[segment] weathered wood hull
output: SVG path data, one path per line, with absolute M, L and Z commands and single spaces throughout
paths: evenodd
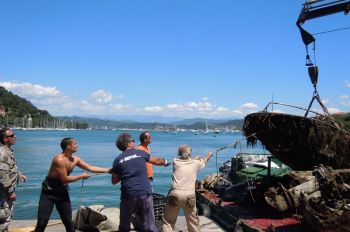
M 247 115 L 244 122 L 243 131 L 247 139 L 248 144 L 255 145 L 259 140 L 266 149 L 288 166 L 295 170 L 312 170 L 314 166 L 321 164 L 337 169 L 350 167 L 350 133 L 342 128 L 338 128 L 330 121 L 326 117 L 312 118 L 286 114 L 276 113 L 272 113 L 263 111 Z

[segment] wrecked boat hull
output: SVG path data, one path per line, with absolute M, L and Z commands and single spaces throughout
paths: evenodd
M 254 146 L 259 140 L 267 150 L 285 164 L 295 170 L 312 170 L 314 166 L 321 164 L 337 169 L 346 168 L 350 168 L 350 132 L 337 127 L 328 117 L 320 117 L 310 118 L 294 115 L 262 111 L 262 112 L 253 113 L 246 116 L 244 121 L 243 132 L 247 139 L 248 144 Z

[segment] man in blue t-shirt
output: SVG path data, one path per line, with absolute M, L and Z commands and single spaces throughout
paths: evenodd
M 119 232 L 130 231 L 130 226 L 133 212 L 135 213 L 142 222 L 143 231 L 152 232 L 157 231 L 154 214 L 152 192 L 146 168 L 146 162 L 150 162 L 152 164 L 160 166 L 167 166 L 168 163 L 166 159 L 163 159 L 152 156 L 143 151 L 134 149 L 134 141 L 129 133 L 123 133 L 117 137 L 116 145 L 120 151 L 124 151 L 114 159 L 112 170 L 112 184 L 114 185 L 121 182 L 120 222 Z

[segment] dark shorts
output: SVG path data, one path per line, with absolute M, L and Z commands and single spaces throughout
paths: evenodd
M 61 194 L 63 193 L 67 193 L 69 189 L 68 184 L 64 184 L 60 181 L 57 179 L 52 178 L 48 177 L 46 177 L 44 181 L 42 183 L 42 189 L 43 191 L 47 191 Z
M 148 232 L 157 232 L 155 221 L 153 202 L 153 198 L 152 195 L 144 195 L 140 196 L 131 198 L 125 198 L 121 199 L 120 208 L 120 220 L 119 231 L 121 232 L 126 231 L 130 231 L 130 224 L 132 220 L 132 215 L 134 212 L 140 220 L 142 225 L 143 231 Z

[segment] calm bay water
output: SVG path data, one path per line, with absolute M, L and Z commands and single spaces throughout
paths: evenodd
M 15 203 L 15 212 L 14 219 L 35 219 L 37 214 L 37 209 L 41 187 L 41 183 L 47 174 L 53 156 L 61 151 L 60 146 L 60 141 L 65 137 L 73 137 L 77 139 L 79 147 L 76 154 L 89 163 L 97 166 L 106 167 L 111 167 L 114 159 L 120 152 L 115 145 L 116 138 L 122 131 L 28 131 L 16 130 L 17 142 L 13 147 L 19 168 L 27 177 L 27 183 L 21 183 L 17 189 L 17 200 Z M 203 156 L 209 151 L 215 152 L 221 148 L 238 140 L 240 140 L 244 148 L 246 143 L 241 133 L 195 135 L 191 132 L 180 132 L 176 134 L 171 133 L 151 132 L 152 136 L 152 144 L 150 145 L 153 156 L 164 157 L 170 161 L 177 156 L 177 149 L 180 144 L 189 144 L 193 151 L 193 155 L 198 155 Z M 110 181 L 110 175 L 106 174 L 94 175 L 89 179 L 85 180 L 82 186 L 82 181 L 75 182 L 70 184 L 70 193 L 73 210 L 81 204 L 86 206 L 98 204 L 108 207 L 119 207 L 120 197 L 120 184 L 113 186 Z M 155 193 L 166 194 L 170 187 L 172 166 L 164 167 L 154 166 L 154 178 L 153 187 Z M 215 173 L 222 163 L 234 156 L 240 151 L 231 147 L 218 152 L 210 161 L 207 167 L 199 172 L 198 179 L 210 174 Z M 129 131 L 137 142 L 140 132 L 135 131 Z M 84 171 L 76 167 L 72 175 L 81 173 Z M 55 208 L 51 218 L 59 218 Z M 254 150 L 245 148 L 245 152 Z

